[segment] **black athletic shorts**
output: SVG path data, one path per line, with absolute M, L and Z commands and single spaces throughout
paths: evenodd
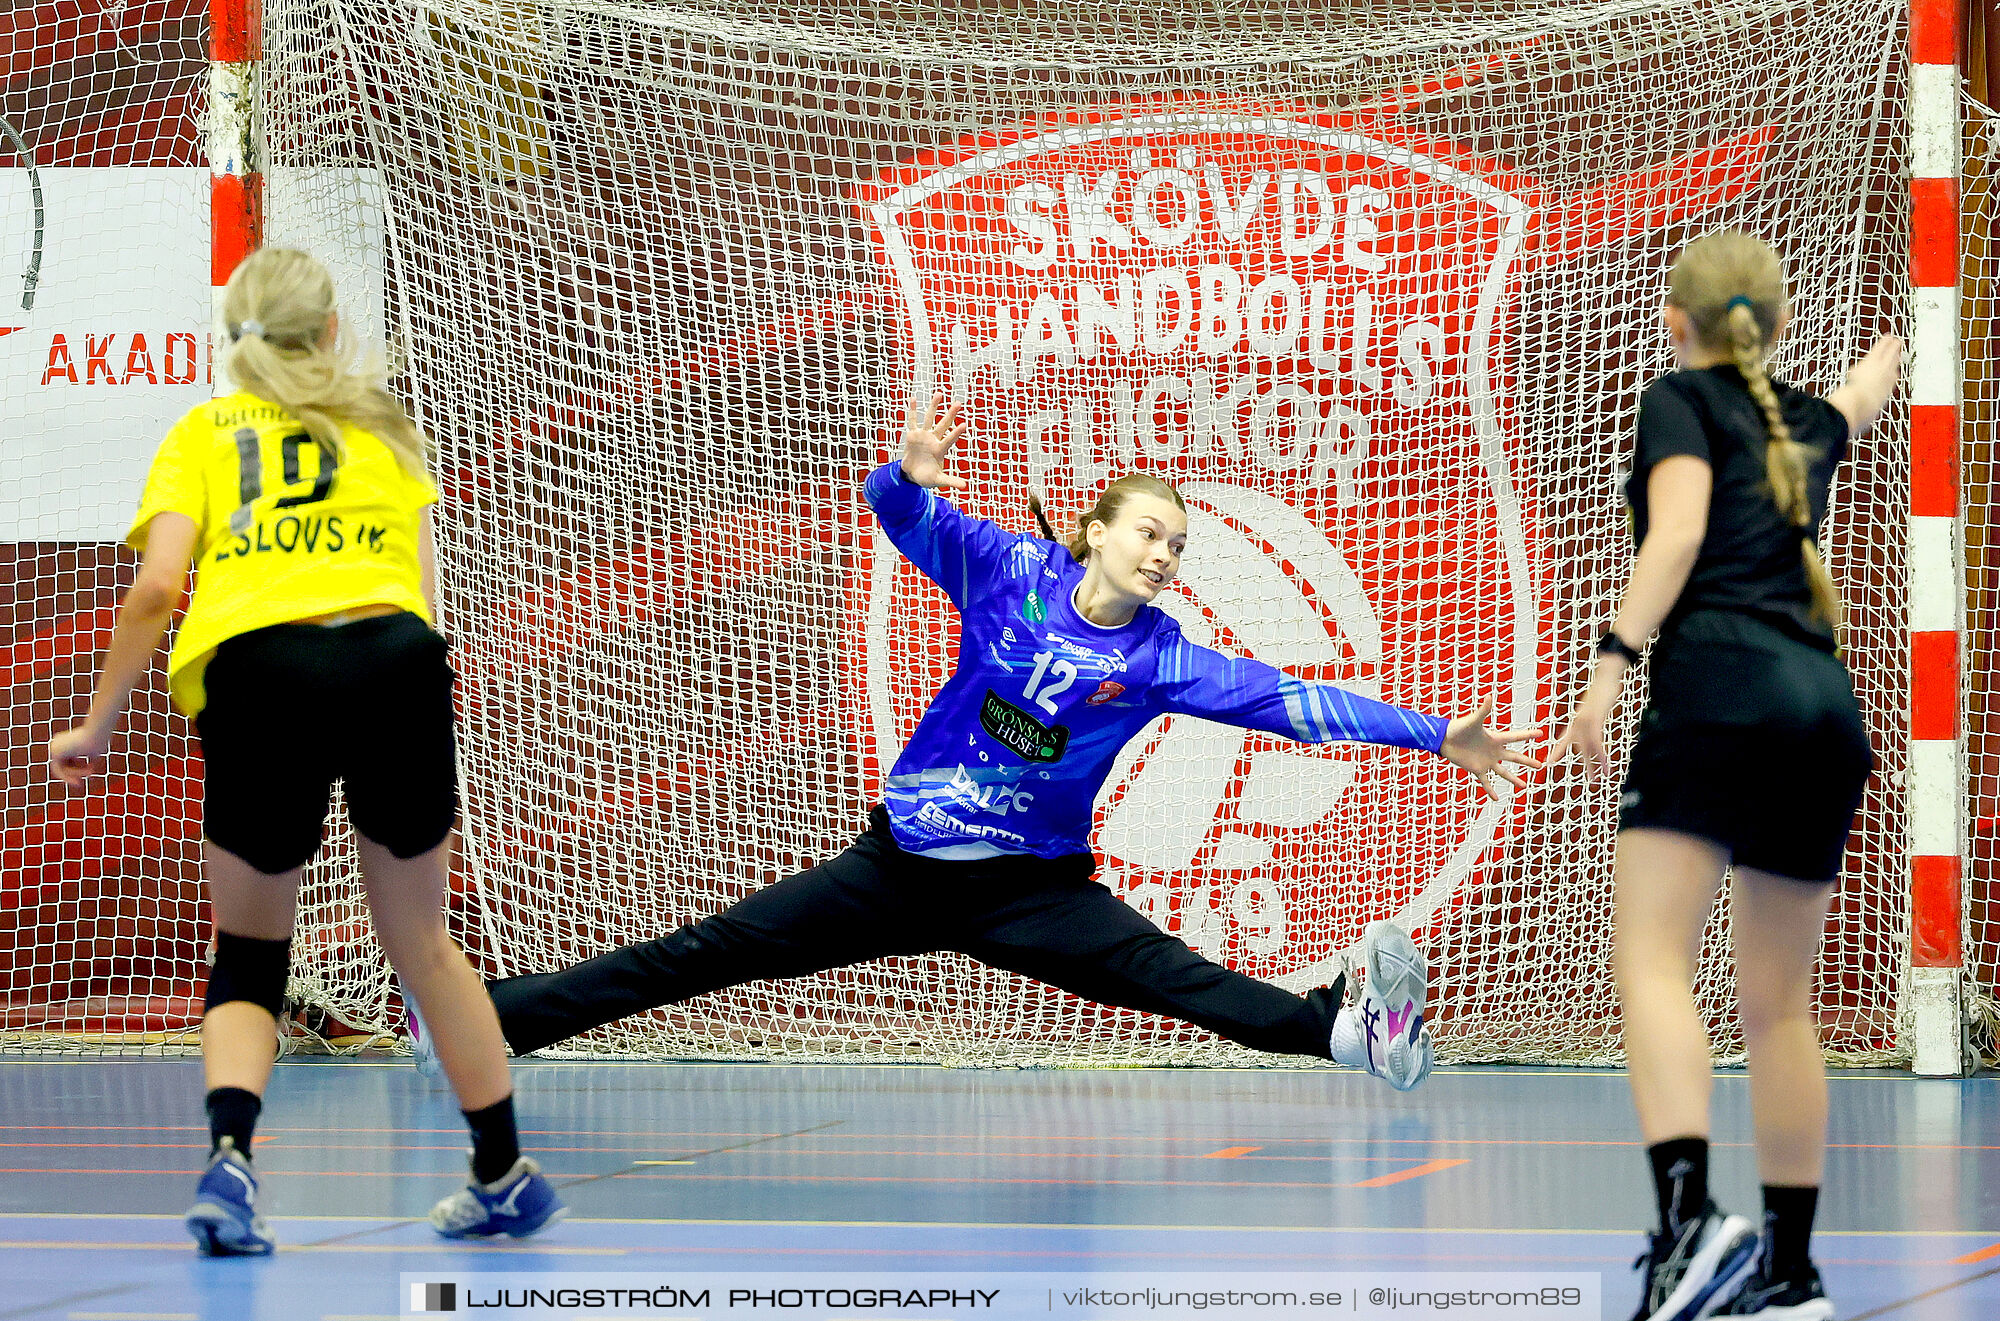
M 195 721 L 205 761 L 204 834 L 210 841 L 267 874 L 290 871 L 307 863 L 321 846 L 333 782 L 342 779 L 350 818 L 357 832 L 406 859 L 442 844 L 457 815 L 453 688 L 447 641 L 413 613 L 401 612 L 330 626 L 300 622 L 271 626 L 229 639 L 219 645 L 206 670 L 207 705 Z
M 1620 829 L 1670 829 L 1712 840 L 1728 849 L 1734 863 L 1805 882 L 1822 883 L 1837 879 L 1856 810 L 1875 762 L 1848 671 L 1838 656 L 1746 614 L 1702 610 L 1678 622 L 1656 645 L 1650 664 L 1651 690 L 1620 801 Z

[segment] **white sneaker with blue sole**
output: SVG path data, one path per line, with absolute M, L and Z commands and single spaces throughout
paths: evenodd
M 1408 934 L 1392 922 L 1373 922 L 1363 933 L 1365 980 L 1359 1000 L 1338 1012 L 1331 1032 L 1330 1053 L 1335 1061 L 1382 1078 L 1399 1091 L 1412 1090 L 1428 1076 L 1434 1061 L 1434 1048 L 1425 1017 L 1428 976 L 1428 964 Z

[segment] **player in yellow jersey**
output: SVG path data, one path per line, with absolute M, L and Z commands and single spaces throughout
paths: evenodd
M 422 437 L 400 404 L 339 340 L 332 280 L 318 260 L 294 250 L 262 249 L 239 266 L 224 295 L 230 342 L 222 363 L 240 390 L 191 410 L 160 446 L 128 539 L 144 558 L 121 607 L 87 719 L 50 742 L 52 772 L 73 786 L 101 768 L 132 689 L 145 675 L 194 568 L 195 589 L 168 664 L 173 700 L 193 720 L 204 751 L 204 857 L 217 930 L 201 1031 L 213 1152 L 186 1222 L 204 1254 L 268 1254 L 274 1241 L 256 1206 L 250 1141 L 273 1064 L 275 1020 L 285 996 L 300 870 L 320 849 L 333 781 L 342 780 L 380 943 L 428 1022 L 449 1027 L 433 1043 L 472 1129 L 472 1184 L 434 1207 L 432 1224 L 447 1237 L 526 1236 L 562 1215 L 564 1207 L 533 1161 L 520 1155 L 504 1045 L 489 997 L 441 918 L 457 799 L 449 644 L 432 628 L 433 572 L 430 509 L 438 494 L 425 472 Z

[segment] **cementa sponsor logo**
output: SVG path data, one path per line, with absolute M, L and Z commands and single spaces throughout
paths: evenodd
M 908 376 L 918 397 L 936 389 L 967 404 L 965 509 L 1022 528 L 1027 488 L 1045 489 L 1057 510 L 1083 508 L 1113 475 L 1139 469 L 1174 480 L 1189 505 L 1190 535 L 1179 582 L 1158 601 L 1195 641 L 1418 710 L 1452 714 L 1495 692 L 1503 715 L 1530 709 L 1537 662 L 1534 549 L 1509 432 L 1511 276 L 1534 206 L 1437 151 L 1324 122 L 1272 114 L 1104 113 L 986 135 L 895 173 L 862 198 L 905 324 Z M 1292 741 L 1176 716 L 1136 738 L 1099 803 L 1098 841 L 1110 883 L 1197 948 L 1260 974 L 1309 982 L 1329 976 L 1366 921 L 1394 914 L 1421 924 L 1488 849 L 1504 811 L 1435 757 Z M 878 773 L 889 765 L 950 665 L 950 605 L 880 539 L 863 565 L 870 749 Z

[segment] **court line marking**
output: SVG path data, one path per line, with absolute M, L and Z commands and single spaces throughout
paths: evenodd
M 308 1177 L 449 1178 L 462 1183 L 465 1177 L 462 1172 L 441 1169 L 433 1171 L 407 1170 L 361 1171 L 357 1170 L 286 1170 L 281 1173 L 287 1179 Z M 79 1168 L 57 1167 L 53 1168 L 0 1168 L 0 1175 L 164 1175 L 186 1177 L 196 1172 L 190 1169 L 155 1169 Z
M 1849 1317 L 1846 1321 L 1865 1321 L 1892 1314 L 1912 1305 L 2000 1274 L 2000 1267 L 1994 1267 L 1956 1281 L 1934 1288 L 1899 1301 L 1890 1303 Z
M 1592 1147 L 1633 1148 L 1645 1145 L 1637 1139 L 1541 1139 L 1432 1136 L 1417 1138 L 1324 1135 L 1263 1138 L 1265 1145 L 1488 1146 L 1531 1148 Z M 850 1131 L 825 1135 L 837 1139 L 952 1139 L 1004 1142 L 1202 1143 L 1218 1140 L 1214 1135 L 1013 1134 L 930 1132 L 873 1132 L 842 1124 Z M 463 1128 L 271 1128 L 259 1130 L 259 1146 L 279 1136 L 320 1134 L 451 1135 L 462 1140 L 433 1148 L 406 1144 L 354 1144 L 349 1150 L 463 1150 Z M 691 1138 L 735 1137 L 771 1140 L 817 1131 L 812 1129 L 791 1133 L 724 1131 L 522 1129 L 521 1136 Z M 173 1132 L 204 1140 L 206 1135 L 189 1126 L 56 1125 L 0 1125 L 0 1132 Z M 1835 1143 L 1828 1143 L 1828 1150 L 1972 1152 L 2000 1151 L 2000 1144 Z M 1754 1149 L 1754 1142 L 1711 1142 L 1711 1149 Z M 274 1149 L 296 1149 L 289 1143 L 269 1142 Z M 0 1143 L 0 1147 L 44 1144 Z M 170 1147 L 178 1144 L 146 1144 Z
M 854 1174 L 838 1175 L 727 1173 L 671 1174 L 630 1173 L 595 1177 L 641 1180 L 674 1179 L 684 1181 L 846 1184 L 1041 1186 L 1076 1187 L 1119 1187 L 1173 1189 L 1220 1188 L 1271 1189 L 1327 1189 L 1369 1187 L 1374 1184 L 1328 1181 L 1155 1179 L 1055 1178 L 1008 1177 L 952 1175 L 931 1176 Z M 1451 1164 L 1464 1164 L 1464 1159 L 1442 1163 L 1433 1162 L 1430 1168 L 1442 1168 Z M 563 1189 L 574 1185 L 560 1184 Z
M 185 1255 L 193 1253 L 193 1245 L 186 1241 L 0 1240 L 0 1250 L 47 1251 L 51 1250 L 162 1251 Z M 276 1250 L 279 1254 L 306 1252 L 368 1254 L 416 1253 L 425 1254 L 465 1254 L 466 1248 L 462 1242 L 447 1241 L 436 1243 L 393 1244 L 349 1244 L 345 1243 L 279 1244 Z M 486 1242 L 476 1248 L 477 1255 L 510 1254 L 607 1257 L 628 1255 L 627 1248 L 544 1245 L 503 1245 Z
M 1467 1164 L 1468 1160 L 1462 1158 L 1433 1160 L 1409 1169 L 1358 1182 L 1348 1186 L 1356 1188 L 1376 1188 L 1389 1186 Z
M 1237 1159 L 1270 1162 L 1323 1164 L 1333 1160 L 1358 1163 L 1410 1161 L 1414 1154 L 1369 1154 L 1354 1152 L 1249 1155 L 1265 1149 L 1259 1146 L 1244 1145 L 1203 1153 L 1092 1151 L 1084 1148 L 1061 1151 L 995 1151 L 940 1149 L 918 1150 L 883 1148 L 835 1149 L 806 1147 L 760 1148 L 741 1147 L 713 1153 L 736 1156 L 854 1158 L 911 1157 L 916 1158 L 963 1158 L 973 1160 L 1143 1161 L 1173 1162 L 1219 1159 Z M 692 1164 L 694 1160 L 639 1160 L 633 1164 Z M 537 1153 L 561 1148 L 535 1147 Z M 453 1150 L 463 1151 L 463 1143 Z
M 196 1313 L 186 1312 L 94 1312 L 72 1311 L 67 1314 L 69 1321 L 201 1321 Z
M 515 1058 L 509 1064 L 530 1073 L 566 1069 L 704 1070 L 765 1071 L 837 1068 L 845 1074 L 861 1070 L 950 1073 L 937 1063 L 721 1061 L 635 1060 L 581 1056 L 574 1058 Z M 1520 1068 L 1504 1065 L 1471 1065 L 1432 1069 L 1431 1077 L 1520 1077 L 1627 1079 L 1628 1069 L 1613 1065 L 1580 1065 L 1564 1068 Z M 0 1067 L 87 1066 L 135 1067 L 200 1058 L 190 1035 L 187 1050 L 150 1056 L 114 1057 L 80 1055 L 10 1056 L 0 1059 Z M 1204 1073 L 1219 1074 L 1340 1077 L 1361 1078 L 1361 1072 L 1329 1063 L 1317 1065 L 1214 1064 L 1199 1066 Z M 278 1062 L 295 1068 L 398 1069 L 415 1074 L 411 1056 L 369 1060 L 355 1056 L 293 1057 Z M 1060 1077 L 1094 1073 L 1186 1075 L 1187 1066 L 1099 1064 L 1050 1065 L 1038 1071 Z M 1827 1073 L 1827 1082 L 1878 1082 L 1925 1083 L 1900 1068 L 1855 1068 Z M 1742 1066 L 1717 1065 L 1713 1068 L 1717 1081 L 1748 1080 L 1748 1070 Z M 1966 1084 L 1983 1080 L 1970 1078 L 1953 1080 Z
M 586 1217 L 564 1216 L 563 1225 L 706 1226 L 720 1228 L 765 1227 L 803 1229 L 890 1229 L 1108 1231 L 1215 1233 L 1410 1234 L 1597 1236 L 1641 1236 L 1643 1229 L 1324 1225 L 1223 1225 L 1179 1223 L 879 1221 L 621 1217 Z M 0 1211 L 0 1223 L 12 1220 L 169 1221 L 180 1224 L 185 1216 L 177 1213 Z M 1815 1226 L 1814 1236 L 1865 1238 L 1960 1238 L 1995 1239 L 2000 1229 L 1940 1230 L 1857 1230 L 1825 1229 Z M 320 1222 L 332 1224 L 356 1223 L 386 1227 L 427 1224 L 422 1219 L 345 1215 L 268 1216 L 272 1221 L 297 1226 Z
M 626 1249 L 578 1250 L 522 1246 L 483 1248 L 481 1255 L 495 1253 L 643 1257 L 651 1255 L 758 1257 L 963 1257 L 967 1250 L 958 1247 L 923 1250 L 897 1246 L 868 1249 L 809 1247 L 691 1247 L 684 1245 L 641 1245 Z M 1299 1253 L 1265 1253 L 1107 1252 L 1101 1247 L 1089 1250 L 981 1252 L 982 1258 L 1121 1260 L 1135 1259 L 1244 1261 L 1255 1258 L 1267 1261 L 1297 1261 Z M 1621 1262 L 1626 1258 L 1623 1248 L 1613 1248 L 1606 1255 L 1488 1254 L 1442 1258 L 1498 1268 L 1563 1265 L 1587 1267 Z M 186 1253 L 189 1245 L 180 1242 L 81 1244 L 57 1242 L 35 1245 L 39 1250 L 70 1248 Z M 2000 1273 L 1998 1267 L 1849 1319 L 1855 1321 L 1887 1314 L 1910 1304 Z M 393 1245 L 326 1247 L 303 1244 L 280 1246 L 285 1254 L 336 1253 L 388 1255 L 401 1250 Z M 1822 1259 L 1833 1265 L 1883 1266 L 1904 1271 L 1942 1269 L 1950 1262 L 1925 1260 L 1874 1261 L 1829 1257 Z M 1432 1271 L 1440 1259 L 1434 1251 L 1405 1256 L 1377 1253 L 1375 1265 L 1383 1269 L 1393 1262 L 1431 1263 Z M 28 1308 L 0 1313 L 0 1318 L 47 1314 L 49 1304 L 37 1303 Z M 131 1291 L 131 1285 L 55 1300 L 56 1305 L 85 1298 Z M 462 1250 L 459 1245 L 437 1245 L 428 1250 L 441 1253 Z M 412 1247 L 413 1255 L 426 1250 Z
M 259 1136 L 254 1145 L 258 1156 L 270 1151 L 375 1151 L 404 1152 L 453 1151 L 462 1155 L 466 1148 L 466 1142 L 429 1144 L 405 1143 L 358 1144 L 330 1144 L 274 1141 Z M 99 1142 L 0 1142 L 0 1150 L 25 1149 L 199 1150 L 206 1153 L 210 1145 L 203 1140 L 184 1143 Z M 628 1154 L 632 1152 L 657 1150 L 658 1144 L 623 1146 L 559 1146 L 534 1143 L 534 1153 Z M 913 1152 L 873 1154 L 953 1154 Z
M 1234 1146 L 1206 1153 L 1092 1151 L 1085 1149 L 1038 1152 L 977 1150 L 872 1148 L 794 1148 L 753 1150 L 754 1143 L 719 1150 L 716 1154 L 784 1156 L 963 1158 L 982 1159 L 1113 1159 L 1175 1161 L 1198 1159 L 1242 1158 L 1266 1148 L 1254 1145 Z M 277 1142 L 259 1139 L 256 1144 L 257 1154 L 274 1151 L 313 1151 L 450 1152 L 463 1154 L 465 1142 L 434 1144 L 326 1144 Z M 207 1150 L 207 1143 L 30 1143 L 0 1142 L 0 1150 L 27 1149 Z M 1407 1156 L 1309 1152 L 1296 1155 L 1271 1154 L 1255 1158 L 1262 1161 L 1322 1162 L 1331 1159 L 1362 1161 L 1405 1160 Z M 539 1156 L 548 1153 L 591 1154 L 624 1154 L 657 1150 L 657 1144 L 626 1146 L 562 1146 L 535 1144 L 532 1150 Z M 688 1159 L 660 1160 L 633 1161 L 637 1164 L 692 1164 Z M 1365 1139 L 1336 1145 L 1371 1145 Z
M 1994 1244 L 1987 1247 L 1954 1259 L 1951 1264 L 1958 1265 L 1973 1265 L 2000 1256 L 2000 1244 Z
M 1150 1179 L 1023 1178 L 884 1174 L 792 1175 L 739 1172 L 718 1172 L 692 1176 L 708 1180 L 766 1181 L 791 1177 L 813 1182 L 994 1183 L 1102 1184 L 1116 1186 L 1200 1187 L 1203 1181 L 1168 1178 Z M 328 1177 L 341 1178 L 414 1179 L 463 1178 L 450 1169 L 359 1170 L 287 1168 L 270 1171 L 287 1179 Z M 186 1169 L 151 1169 L 104 1167 L 0 1167 L 0 1175 L 99 1177 L 108 1175 L 185 1177 L 192 1172 Z M 561 1188 L 627 1174 L 639 1178 L 660 1178 L 666 1175 L 630 1174 L 643 1166 L 698 1164 L 700 1159 L 631 1161 L 626 1170 L 555 1175 Z M 1186 1156 L 1124 1156 L 1114 1153 L 1013 1153 L 1012 1159 L 1046 1159 L 1083 1162 L 1114 1159 L 1180 1161 L 1205 1158 Z M 1390 1155 L 1339 1154 L 1320 1157 L 1254 1157 L 1247 1160 L 1278 1163 L 1368 1163 L 1401 1161 L 1409 1158 Z M 1365 1184 L 1345 1185 L 1317 1181 L 1292 1183 L 1275 1181 L 1254 1186 L 1287 1187 L 1370 1186 Z M 821 1156 L 925 1155 L 918 1153 L 817 1152 L 809 1150 L 801 1154 Z M 733 1148 L 710 1154 L 793 1156 L 793 1152 L 753 1153 Z M 1467 1158 L 1441 1158 L 1445 1163 L 1432 1162 L 1434 1169 L 1465 1163 Z
M 406 1143 L 363 1144 L 327 1144 L 271 1141 L 260 1137 L 255 1144 L 255 1154 L 260 1158 L 271 1152 L 304 1152 L 453 1153 L 462 1158 L 466 1149 L 466 1142 L 428 1144 Z M 0 1151 L 52 1149 L 200 1151 L 205 1159 L 210 1147 L 206 1141 L 181 1144 L 101 1142 L 89 1143 L 34 1143 L 0 1142 Z M 657 1152 L 659 1144 L 616 1146 L 576 1146 L 533 1143 L 532 1154 L 545 1159 L 549 1153 L 630 1155 L 635 1152 Z M 939 1151 L 831 1151 L 800 1153 L 823 1155 L 903 1155 L 921 1157 L 963 1154 Z M 1088 1155 L 1104 1159 L 1120 1154 L 1076 1152 L 1028 1153 L 977 1153 L 998 1156 L 1020 1156 L 1038 1154 L 1059 1158 Z M 1156 1159 L 1187 1159 L 1179 1155 L 1161 1155 Z M 189 1173 L 198 1173 L 199 1165 L 189 1165 Z M 1308 1155 L 1281 1159 L 1315 1159 Z M 651 1163 L 690 1163 L 683 1161 L 657 1161 Z
M 1602 1268 L 1626 1262 L 1626 1251 L 1620 1247 L 1598 1256 L 1502 1255 L 1440 1256 L 1434 1252 L 1418 1252 L 1402 1256 L 1377 1253 L 1371 1257 L 1371 1269 L 1402 1270 L 1406 1264 L 1427 1272 L 1443 1269 L 1439 1262 L 1458 1262 L 1469 1268 L 1522 1270 L 1558 1267 Z M 903 1248 L 824 1250 L 809 1248 L 722 1248 L 688 1249 L 664 1246 L 642 1246 L 622 1254 L 636 1262 L 650 1255 L 750 1257 L 767 1260 L 786 1257 L 841 1258 L 869 1257 L 903 1259 L 934 1257 L 964 1258 L 964 1250 L 955 1248 L 913 1253 Z M 1091 1263 L 1108 1260 L 1178 1262 L 1211 1260 L 1241 1264 L 1251 1260 L 1289 1264 L 1320 1260 L 1303 1250 L 1287 1254 L 1134 1252 L 1106 1254 L 1097 1250 L 981 1254 L 981 1260 L 1014 1259 L 1057 1263 L 1067 1258 Z M 1928 1260 L 1873 1262 L 1824 1257 L 1826 1264 L 1842 1266 L 1885 1266 L 1904 1272 L 1942 1270 L 1948 1263 Z M 1901 1307 L 1976 1281 L 1996 1272 L 1986 1272 L 1849 1319 L 1853 1321 L 1882 1316 Z M 19 1311 L 0 1313 L 0 1318 L 48 1314 L 43 1304 Z M 295 1253 L 316 1251 L 309 1245 L 288 1250 Z M 104 1292 L 129 1292 L 129 1287 Z M 174 1250 L 186 1252 L 185 1243 Z
M 40 1149 L 44 1148 L 75 1149 L 94 1149 L 98 1148 L 179 1150 L 198 1149 L 202 1144 L 195 1141 L 181 1143 L 135 1142 L 8 1142 L 0 1142 L 0 1149 Z M 260 1150 L 266 1145 L 259 1143 Z
M 764 1135 L 747 1142 L 717 1149 L 721 1151 L 734 1150 L 760 1142 L 799 1136 L 837 1127 L 844 1121 L 830 1120 L 817 1125 L 791 1132 Z M 355 1230 L 320 1240 L 315 1246 L 323 1248 L 335 1244 L 372 1236 L 399 1225 L 421 1223 L 421 1221 L 392 1221 L 389 1226 Z M 584 1185 L 631 1174 L 637 1165 L 628 1165 L 624 1169 L 567 1179 L 555 1185 L 560 1192 Z M 719 1153 L 715 1152 L 696 1153 L 697 1157 Z M 642 1175 L 643 1178 L 667 1177 Z
M 47 1300 L 0 1312 L 0 1321 L 11 1318 L 45 1315 L 51 1308 L 129 1293 L 139 1286 L 132 1284 L 121 1284 L 112 1287 L 96 1289 Z

